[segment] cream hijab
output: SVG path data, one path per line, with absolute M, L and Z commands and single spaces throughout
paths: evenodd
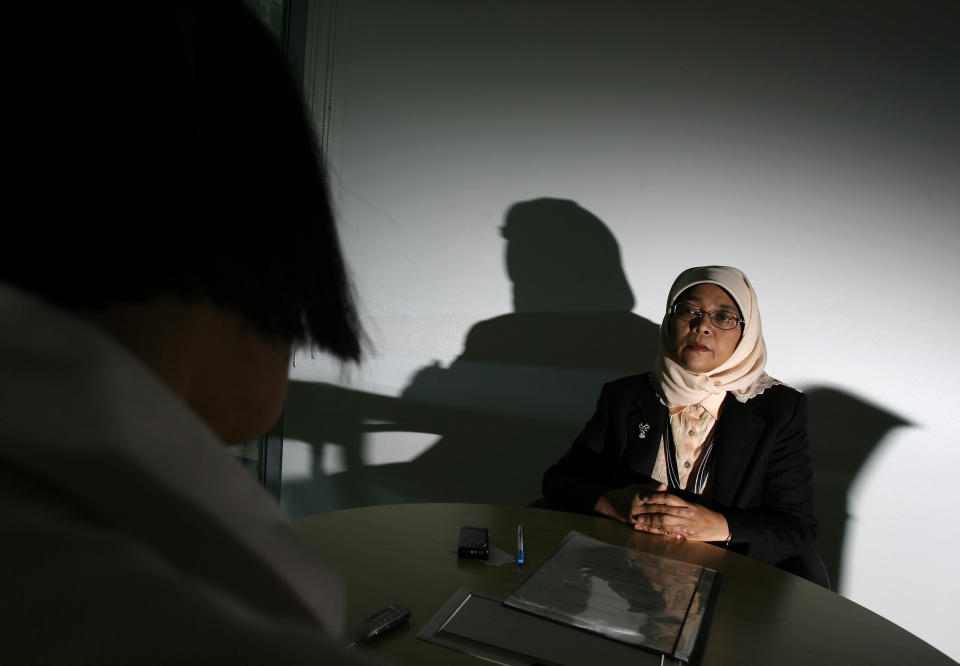
M 782 383 L 765 374 L 766 353 L 755 291 L 744 273 L 736 268 L 721 266 L 706 266 L 687 269 L 678 276 L 669 292 L 666 311 L 661 327 L 660 346 L 652 374 L 667 405 L 673 407 L 698 403 L 709 395 L 730 391 L 739 402 L 745 402 L 771 386 Z M 742 337 L 730 358 L 712 371 L 704 373 L 692 373 L 669 357 L 670 342 L 670 310 L 676 300 L 686 289 L 701 283 L 713 283 L 725 289 L 735 300 L 745 321 Z

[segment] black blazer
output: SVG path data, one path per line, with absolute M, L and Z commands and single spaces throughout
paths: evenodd
M 742 404 L 728 393 L 723 405 L 716 431 L 713 468 L 711 472 L 712 502 L 692 498 L 724 515 L 732 532 L 731 549 L 773 564 L 811 552 L 818 527 L 814 506 L 811 463 L 806 430 L 806 396 L 791 388 L 779 384 Z M 606 491 L 650 480 L 663 433 L 669 426 L 669 414 L 652 385 L 649 373 L 616 380 L 604 385 L 594 414 L 566 454 L 543 474 L 543 496 L 552 508 L 591 514 L 597 498 Z M 648 427 L 641 439 L 641 423 Z

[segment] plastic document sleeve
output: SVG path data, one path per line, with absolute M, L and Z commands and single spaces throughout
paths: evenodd
M 715 570 L 597 541 L 576 532 L 570 532 L 559 548 L 536 572 L 502 602 L 460 589 L 421 631 L 418 637 L 503 664 L 558 664 L 607 663 L 658 664 L 665 658 L 696 664 L 701 660 L 721 579 Z

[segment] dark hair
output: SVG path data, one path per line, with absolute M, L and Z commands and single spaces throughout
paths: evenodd
M 41 25 L 55 23 L 26 77 L 17 104 L 22 114 L 18 188 L 13 197 L 23 202 L 16 256 L 0 262 L 0 278 L 71 310 L 96 309 L 169 295 L 188 301 L 207 301 L 237 313 L 269 339 L 312 343 L 344 359 L 359 359 L 361 332 L 341 252 L 325 175 L 304 105 L 277 40 L 240 2 L 206 1 L 176 3 L 124 3 L 58 7 Z

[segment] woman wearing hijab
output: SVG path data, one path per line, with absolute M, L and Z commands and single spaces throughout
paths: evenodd
M 650 373 L 622 378 L 604 385 L 595 412 L 567 453 L 543 475 L 543 496 L 552 508 L 605 515 L 633 526 L 637 530 L 676 538 L 718 543 L 829 586 L 822 563 L 811 547 L 818 527 L 814 509 L 811 463 L 806 436 L 806 396 L 765 374 L 766 353 L 755 292 L 746 275 L 734 267 L 710 266 L 690 268 L 679 275 L 669 292 L 654 369 Z

